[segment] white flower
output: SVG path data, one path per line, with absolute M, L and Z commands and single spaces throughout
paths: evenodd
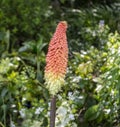
M 9 64 L 7 65 L 11 67 L 15 65 L 13 63 L 9 63 Z
M 78 83 L 80 81 L 81 77 L 80 76 L 76 76 L 75 78 L 74 76 L 72 82 L 74 82 Z
M 26 114 L 25 116 L 25 109 L 21 109 L 19 112 L 22 118 L 25 118 Z
M 112 75 L 111 75 L 107 78 L 110 79 L 112 78 Z
M 48 118 L 50 115 L 50 111 L 48 111 L 47 114 Z
M 13 121 L 10 122 L 10 127 L 16 127 Z
M 23 102 L 27 100 L 26 99 L 24 96 L 22 99 Z
M 102 89 L 102 85 L 97 85 L 96 89 L 94 89 L 98 92 Z
M 50 101 L 48 104 L 49 108 L 51 105 Z
M 62 104 L 64 106 L 68 106 L 68 105 L 67 101 L 63 101 Z
M 17 110 L 13 110 L 14 113 L 17 113 Z
M 111 95 L 114 95 L 115 93 L 115 91 L 113 90 L 111 90 Z
M 36 109 L 35 114 L 39 115 L 43 110 L 43 109 L 45 109 L 40 107 Z
M 68 92 L 68 96 L 71 97 L 72 96 L 72 92 Z
M 13 108 L 17 106 L 14 104 L 10 106 Z
M 62 96 L 60 95 L 58 95 L 58 99 L 61 100 L 62 100 Z
M 62 117 L 66 115 L 67 113 L 67 109 L 66 108 L 61 106 L 61 107 L 58 108 L 57 113 L 60 114 L 58 115 Z
M 15 56 L 16 60 L 20 61 L 21 60 L 20 57 L 16 57 Z
M 72 120 L 74 120 L 75 119 L 73 114 L 69 114 L 69 118 Z
M 84 96 L 80 96 L 77 98 L 82 99 L 84 98 Z
M 108 114 L 109 114 L 111 110 L 109 109 L 104 109 L 105 113 Z

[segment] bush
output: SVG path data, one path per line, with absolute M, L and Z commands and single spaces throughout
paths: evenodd
M 67 36 L 68 34 L 69 54 L 69 60 L 65 85 L 57 96 L 57 104 L 56 127 L 64 126 L 65 127 L 89 127 L 101 126 L 99 127 L 113 126 L 117 127 L 120 123 L 119 118 L 119 79 L 119 44 L 120 40 L 119 29 L 119 9 L 117 4 L 102 6 L 104 5 L 91 6 L 88 8 L 83 8 L 79 9 L 78 7 L 74 8 L 71 6 L 77 3 L 77 1 L 73 2 L 70 7 L 66 6 L 68 1 L 60 1 L 60 6 L 58 3 L 59 8 L 55 9 L 54 4 L 49 1 L 41 1 L 37 0 L 36 2 L 19 0 L 15 1 L 8 1 L 2 0 L 0 6 L 0 44 L 1 42 L 0 53 L 0 104 L 1 108 L 0 113 L 0 126 L 8 126 L 15 127 L 13 126 L 29 127 L 40 126 L 47 127 L 49 124 L 50 96 L 44 84 L 44 77 L 45 55 L 47 51 L 47 46 L 56 26 L 58 19 L 68 21 L 69 26 Z

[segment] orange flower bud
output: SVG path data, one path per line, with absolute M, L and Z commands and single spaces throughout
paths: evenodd
M 46 58 L 45 76 L 45 80 L 47 85 L 48 91 L 49 89 L 50 94 L 54 95 L 59 92 L 59 91 L 63 85 L 67 67 L 68 55 L 68 49 L 66 33 L 67 27 L 67 22 L 65 21 L 61 21 L 58 25 L 54 34 L 50 42 L 47 55 Z

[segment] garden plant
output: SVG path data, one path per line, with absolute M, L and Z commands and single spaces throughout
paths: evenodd
M 120 127 L 120 12 L 120 0 L 70 0 L 52 0 L 54 1 L 46 0 L 28 0 L 1 0 L 0 3 L 0 127 L 50 127 L 51 121 L 53 122 L 51 126 L 60 127 Z M 54 117 L 51 117 L 52 112 Z M 56 29 L 54 34 L 55 27 Z

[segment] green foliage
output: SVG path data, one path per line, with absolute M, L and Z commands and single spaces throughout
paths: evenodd
M 85 119 L 89 121 L 91 121 L 97 119 L 97 117 L 98 117 L 100 113 L 98 109 L 98 105 L 95 105 L 91 107 L 86 111 L 85 115 Z
M 104 66 L 102 66 L 101 71 L 102 73 L 100 77 L 101 77 L 102 81 L 101 83 L 97 82 L 99 83 L 98 90 L 96 87 L 96 91 L 98 95 L 97 97 L 99 101 L 100 100 L 101 103 L 99 104 L 101 108 L 101 109 L 104 113 L 106 118 L 112 123 L 119 123 L 118 119 L 119 117 L 119 112 L 118 114 L 119 108 L 119 102 L 120 102 L 119 98 L 119 94 L 120 90 L 119 85 L 120 78 L 119 77 L 119 55 L 120 37 L 118 33 L 116 31 L 114 34 L 112 33 L 109 34 L 108 39 L 108 44 L 107 42 L 108 49 L 106 61 Z M 107 94 L 104 94 L 105 93 Z
M 94 6 L 94 2 L 102 3 L 99 1 L 92 1 L 92 7 L 89 2 L 85 3 L 82 1 L 75 0 L 70 2 L 66 0 L 61 0 L 57 3 L 48 1 L 36 0 L 37 1 L 29 0 L 30 1 L 20 0 L 15 1 L 11 0 L 1 0 L 0 7 L 0 57 L 0 110 L 0 126 L 5 127 L 40 127 L 45 127 L 49 126 L 50 104 L 50 96 L 44 82 L 44 77 L 45 55 L 47 51 L 48 43 L 54 31 L 58 19 L 68 21 L 69 26 L 67 32 L 69 48 L 69 59 L 65 85 L 57 96 L 56 127 L 98 127 L 96 126 L 103 127 L 111 126 L 117 127 L 120 125 L 119 116 L 120 107 L 119 109 L 120 101 L 119 97 L 120 89 L 119 83 L 120 81 L 120 69 L 119 65 L 120 61 L 120 37 L 119 33 L 120 31 L 119 26 L 120 22 L 119 4 L 114 3 L 114 4 L 108 6 L 98 5 Z M 80 8 L 81 3 L 83 3 L 82 7 L 89 6 L 89 8 Z M 53 5 L 56 4 L 57 8 Z
M 0 19 L 1 21 L 0 26 L 1 30 L 1 34 L 4 34 L 4 31 L 10 30 L 10 35 L 12 39 L 10 42 L 10 47 L 8 48 L 19 48 L 23 42 L 28 40 L 35 39 L 33 40 L 39 39 L 40 36 L 44 35 L 45 39 L 44 37 L 45 42 L 46 40 L 48 41 L 47 37 L 49 37 L 49 33 L 48 28 L 49 28 L 49 24 L 46 23 L 44 26 L 43 23 L 48 22 L 50 17 L 52 14 L 51 10 L 50 10 L 48 5 L 49 1 L 38 0 L 35 2 L 32 0 L 27 1 L 21 0 L 14 1 L 10 0 L 11 1 L 2 0 L 0 6 Z

